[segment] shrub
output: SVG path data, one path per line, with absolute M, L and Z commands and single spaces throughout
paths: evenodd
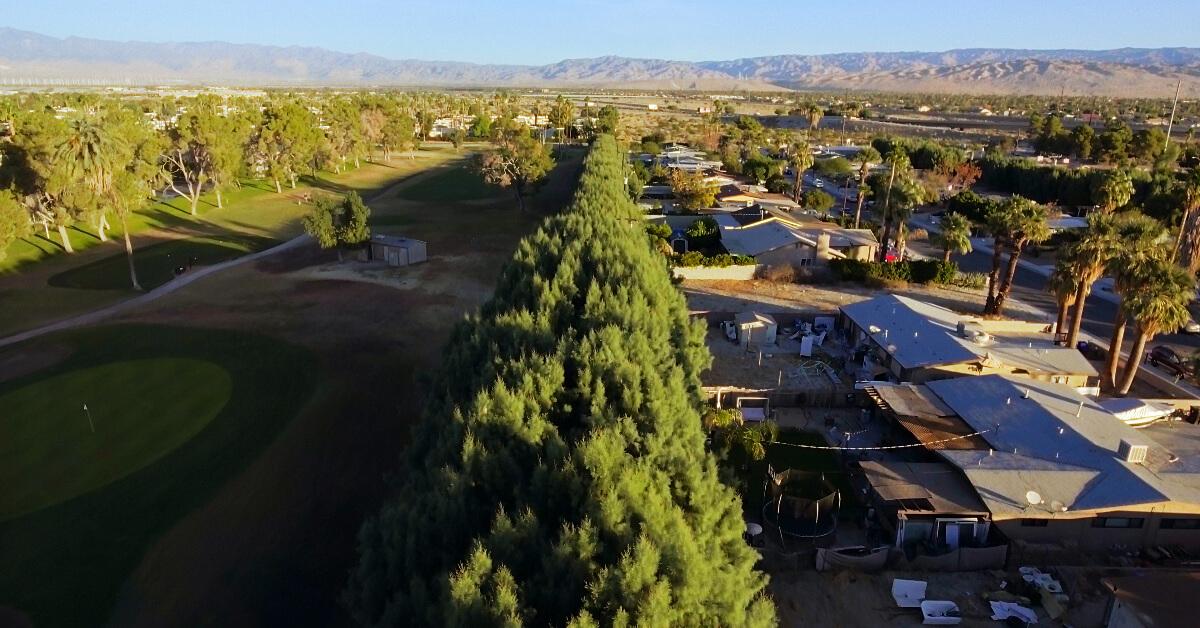
M 771 282 L 784 283 L 793 283 L 796 279 L 797 274 L 795 267 L 789 264 L 783 265 L 774 265 L 767 267 L 761 274 L 761 278 Z
M 836 278 L 843 281 L 864 282 L 871 274 L 870 267 L 876 263 L 851 259 L 834 259 L 829 262 L 830 269 Z
M 869 283 L 906 283 L 911 282 L 924 284 L 933 283 L 947 284 L 953 282 L 958 274 L 957 267 L 953 262 L 948 263 L 937 260 L 916 260 L 882 263 L 848 259 L 830 260 L 830 269 L 836 278 L 846 281 Z
M 689 267 L 699 266 L 703 265 L 705 257 L 703 254 L 698 251 L 690 251 L 679 256 L 677 264 L 678 266 Z
M 958 272 L 953 280 L 949 284 L 955 286 L 970 289 L 982 289 L 986 286 L 988 277 L 986 273 Z

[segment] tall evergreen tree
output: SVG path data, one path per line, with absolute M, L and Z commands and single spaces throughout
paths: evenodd
M 699 412 L 703 405 L 699 374 L 710 363 L 701 327 L 688 319 L 686 304 L 651 250 L 636 209 L 623 188 L 624 160 L 612 136 L 597 138 L 568 211 L 547 219 L 539 231 L 524 240 L 502 274 L 493 299 L 456 329 L 393 499 L 361 529 L 359 561 L 344 597 L 362 625 L 771 625 L 775 620 L 772 604 L 763 594 L 767 578 L 753 569 L 756 554 L 742 542 L 741 505 L 732 490 L 719 482 L 714 459 L 705 449 Z

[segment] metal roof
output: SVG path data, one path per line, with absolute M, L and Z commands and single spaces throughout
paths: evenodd
M 985 506 L 976 495 L 969 483 L 964 480 L 958 470 L 944 463 L 914 463 L 899 461 L 864 461 L 859 464 L 868 482 L 883 501 L 901 502 L 902 508 L 907 500 L 927 499 L 936 513 L 970 514 L 987 512 Z
M 940 450 L 941 455 L 964 471 L 992 513 L 1043 518 L 1081 510 L 1110 510 L 1126 506 L 1180 501 L 1200 506 L 1200 480 L 1195 459 L 1183 463 L 1183 454 L 1168 450 L 1175 442 L 1164 437 L 1166 444 L 1148 436 L 1146 430 L 1134 430 L 1090 398 L 1065 385 L 1005 375 L 989 375 L 928 382 L 926 386 L 986 440 L 991 450 Z M 1128 463 L 1117 454 L 1121 441 L 1148 447 L 1145 463 Z M 1032 490 L 1043 502 L 1032 505 L 1027 498 Z
M 425 244 L 425 242 L 411 238 L 396 236 L 378 234 L 372 236 L 370 242 L 375 244 L 379 244 L 387 246 L 408 246 L 414 243 Z
M 982 344 L 961 336 L 957 330 L 959 322 L 976 322 L 975 316 L 960 314 L 943 307 L 894 294 L 887 294 L 868 300 L 841 306 L 841 311 L 863 330 L 879 329 L 870 336 L 904 368 L 912 368 L 969 362 L 985 359 L 1036 373 L 1083 375 L 1095 376 L 1098 372 L 1077 349 L 1055 345 L 1049 333 L 1036 336 L 1025 334 L 993 334 L 990 342 Z

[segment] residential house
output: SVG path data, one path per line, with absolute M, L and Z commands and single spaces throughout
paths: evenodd
M 743 225 L 735 217 L 728 215 L 713 215 L 720 227 L 722 244 L 730 253 L 755 257 L 759 264 L 772 265 L 790 265 L 796 267 L 820 266 L 835 258 L 870 259 L 878 248 L 878 242 L 869 230 L 844 229 L 836 226 L 809 226 L 775 217 L 771 217 Z
M 887 379 L 898 382 L 922 383 L 933 380 L 985 374 L 1009 374 L 1085 388 L 1093 386 L 1098 378 L 1098 371 L 1077 349 L 1056 345 L 1048 323 L 1007 320 L 991 320 L 955 312 L 940 306 L 893 294 L 885 295 L 840 307 L 839 325 L 865 368 L 863 379 Z
M 986 509 L 988 525 L 1009 540 L 1036 543 L 1069 543 L 1085 551 L 1102 551 L 1115 546 L 1133 547 L 1174 546 L 1200 550 L 1200 426 L 1179 422 L 1160 423 L 1140 430 L 1132 427 L 1068 385 L 1011 375 L 984 375 L 926 382 L 922 385 L 873 383 L 861 385 L 903 428 L 968 482 Z M 908 474 L 910 484 L 933 490 L 930 477 Z M 983 517 L 973 517 L 972 531 L 978 533 Z M 976 501 L 955 505 L 972 509 Z

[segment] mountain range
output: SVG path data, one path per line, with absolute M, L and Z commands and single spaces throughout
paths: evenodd
M 275 86 L 581 87 L 695 90 L 760 90 L 805 89 L 1008 94 L 1050 94 L 1169 97 L 1179 80 L 1185 95 L 1200 95 L 1200 48 L 1127 48 L 1108 50 L 1032 50 L 987 48 L 926 52 L 870 52 L 811 55 L 786 55 L 699 62 L 630 58 L 614 56 L 565 60 L 541 66 L 482 64 L 405 59 L 397 60 L 364 53 L 344 53 L 313 47 L 288 47 L 218 42 L 167 43 L 121 42 L 74 37 L 60 38 L 0 27 L 0 85 L 44 82 L 135 84 L 205 84 Z

